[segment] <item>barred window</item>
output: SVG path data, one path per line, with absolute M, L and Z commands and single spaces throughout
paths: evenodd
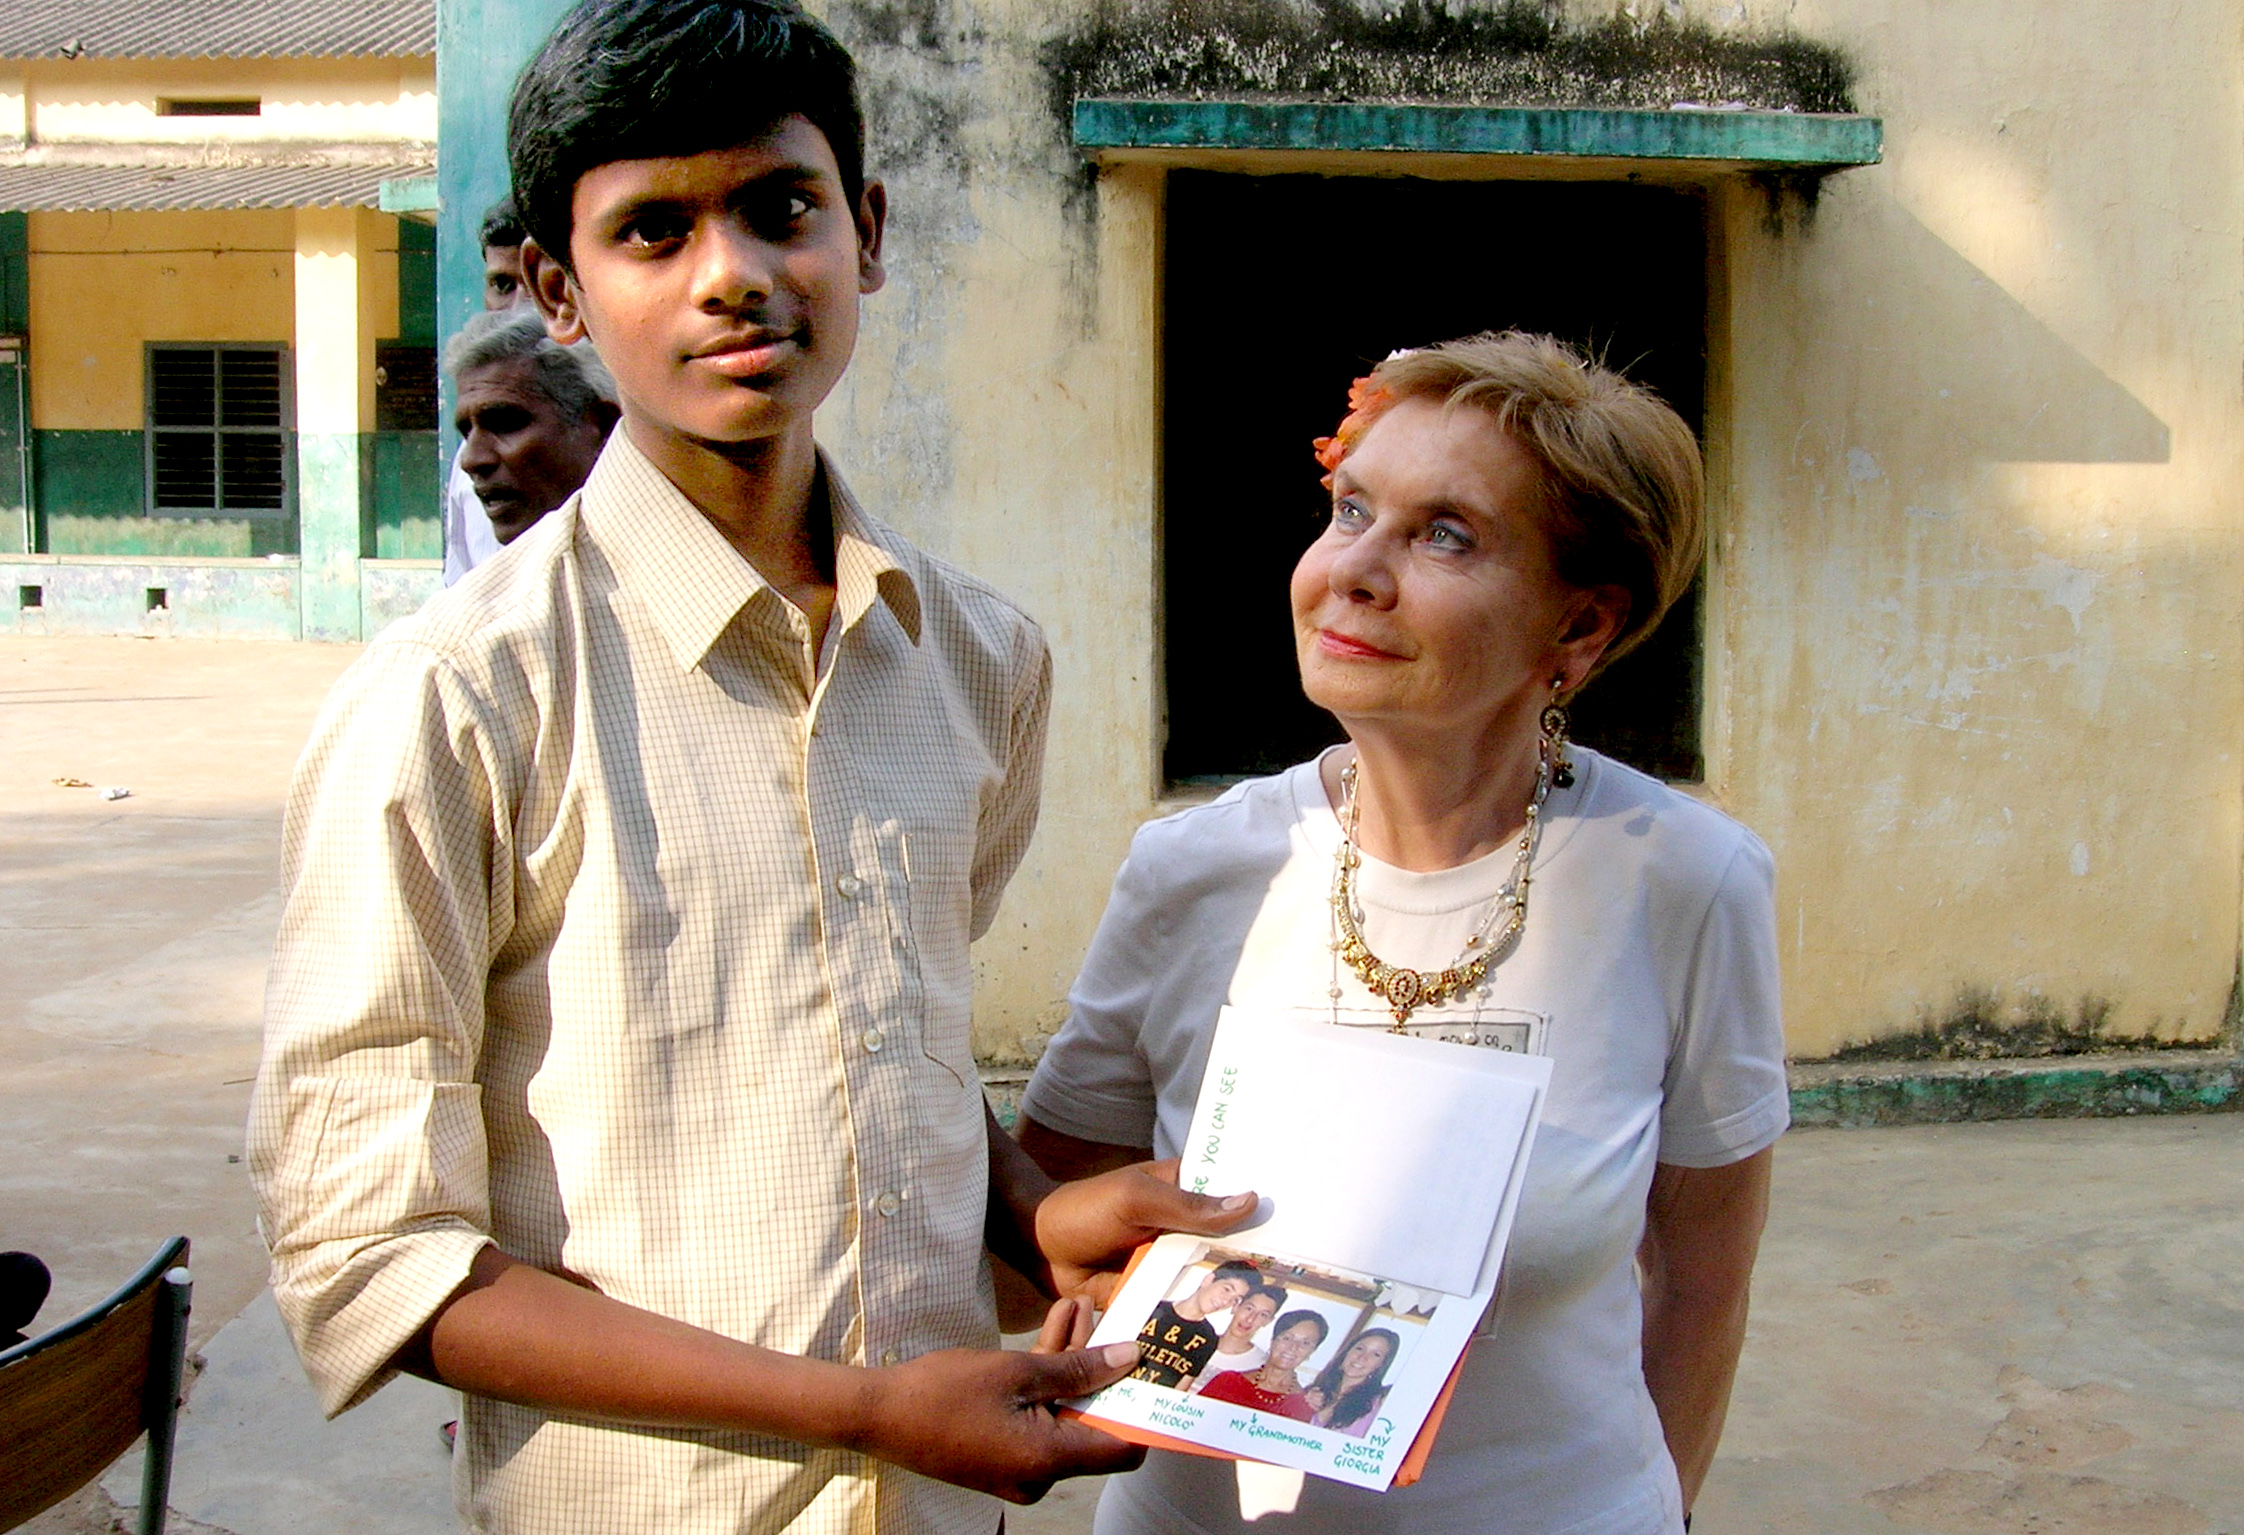
M 287 348 L 268 345 L 154 343 L 147 351 L 147 478 L 151 515 L 163 517 L 279 518 L 288 511 L 291 474 L 289 439 L 293 416 Z

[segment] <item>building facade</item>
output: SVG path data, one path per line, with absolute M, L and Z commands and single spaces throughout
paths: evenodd
M 417 605 L 437 583 L 441 555 L 435 389 L 434 224 L 382 208 L 432 204 L 436 128 L 433 14 L 426 4 L 154 5 L 99 3 L 18 7 L 0 21 L 0 594 L 0 630 L 31 633 L 118 632 L 355 639 Z
M 2013 0 L 1552 0 L 1486 9 L 1206 0 L 1179 6 L 1051 0 L 823 0 L 863 67 L 875 169 L 892 193 L 889 277 L 821 431 L 865 502 L 929 547 L 995 580 L 1047 626 L 1057 668 L 1044 823 L 979 961 L 978 1051 L 993 1064 L 1029 1062 L 1052 1026 L 1129 834 L 1146 818 L 1313 750 L 1325 731 L 1291 681 L 1282 574 L 1315 529 L 1319 495 L 1307 444 L 1337 419 L 1348 379 L 1390 348 L 1510 324 L 1569 334 L 1659 386 L 1699 428 L 1711 468 L 1711 546 L 1699 589 L 1643 661 L 1584 701 L 1582 734 L 1741 817 L 1776 851 L 1789 1035 L 1796 1056 L 1940 1033 L 2205 1044 L 2232 1029 L 2244 891 L 2244 96 L 2234 7 Z M 440 0 L 432 104 L 427 26 L 374 3 L 367 40 L 260 19 L 231 39 L 107 54 L 92 19 L 9 42 L 21 144 L 0 158 L 0 252 L 0 405 L 22 436 L 29 555 L 0 553 L 4 625 L 351 637 L 433 585 L 436 444 L 385 440 L 385 347 L 433 343 L 476 304 L 475 218 L 504 188 L 504 81 L 560 12 L 558 0 Z M 225 462 L 227 368 L 286 383 L 283 509 L 162 505 L 165 463 Z M 381 214 L 381 186 L 425 174 L 436 121 L 445 145 L 433 323 L 422 231 Z M 209 422 L 157 420 L 173 376 L 218 380 Z M 140 190 L 18 194 L 83 165 Z M 316 134 L 248 153 L 246 137 L 318 116 Z M 277 180 L 292 155 L 316 162 L 316 192 Z M 258 98 L 257 118 L 180 110 Z
M 1282 573 L 1314 529 L 1319 494 L 1306 443 L 1338 417 L 1348 375 L 1392 347 L 1507 323 L 1562 330 L 1655 380 L 1699 425 L 1711 468 L 1711 547 L 1698 599 L 1631 700 L 1585 701 L 1585 734 L 1679 780 L 1760 832 L 1777 854 L 1789 1041 L 1798 1058 L 1937 1032 L 2211 1044 L 2232 1029 L 2244 860 L 2244 140 L 2236 9 L 2027 0 L 1579 0 L 1485 11 L 1478 31 L 1418 7 L 1068 4 L 1042 0 L 833 3 L 828 12 L 860 55 L 894 217 L 889 279 L 824 432 L 869 504 L 1017 595 L 1053 635 L 1057 693 L 1043 831 L 982 954 L 984 1058 L 1027 1062 L 1051 1026 L 1130 832 L 1147 815 L 1315 746 L 1292 703 Z

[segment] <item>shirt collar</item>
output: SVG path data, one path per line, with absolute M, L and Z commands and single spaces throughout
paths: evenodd
M 915 573 L 916 551 L 903 538 L 864 511 L 822 448 L 819 453 L 830 500 L 836 545 L 837 603 L 837 635 L 856 625 L 876 599 L 882 601 L 915 647 L 921 640 L 922 611 Z
M 728 626 L 752 603 L 768 604 L 775 616 L 784 610 L 783 599 L 619 428 L 612 433 L 581 493 L 579 521 L 627 589 L 644 605 L 682 670 L 699 666 Z M 856 625 L 879 599 L 916 646 L 921 634 L 921 609 L 909 544 L 865 513 L 821 448 L 818 456 L 829 492 L 834 528 L 837 585 L 834 639 Z

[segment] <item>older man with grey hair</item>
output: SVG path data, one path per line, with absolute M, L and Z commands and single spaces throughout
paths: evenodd
M 444 361 L 456 389 L 455 424 L 463 442 L 458 463 L 481 503 L 500 545 L 504 546 L 573 494 L 585 481 L 619 415 L 615 382 L 588 342 L 565 347 L 552 341 L 534 308 L 476 314 L 447 346 Z

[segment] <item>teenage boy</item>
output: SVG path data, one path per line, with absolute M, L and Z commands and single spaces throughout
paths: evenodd
M 491 1532 L 990 1531 L 998 1510 L 969 1487 L 1028 1501 L 1058 1477 L 1127 1468 L 1138 1453 L 1049 1405 L 1122 1377 L 1137 1349 L 998 1353 L 985 1245 L 1051 1288 L 1080 1294 L 1157 1229 L 1236 1227 L 1252 1196 L 1217 1203 L 1133 1168 L 1055 1190 L 991 1122 L 969 1053 L 970 939 L 987 928 L 1035 818 L 1049 663 L 1037 628 L 990 588 L 921 552 L 862 511 L 813 442 L 812 415 L 850 358 L 859 296 L 880 286 L 884 191 L 861 175 L 862 132 L 848 53 L 788 0 L 588 0 L 567 17 L 517 82 L 509 135 L 527 278 L 557 342 L 594 341 L 617 384 L 623 419 L 582 491 L 497 561 L 370 645 L 327 704 L 292 789 L 285 843 L 287 890 L 250 1137 L 276 1296 L 325 1408 L 340 1412 L 405 1368 L 465 1392 L 455 1487 L 469 1525 Z M 1063 1301 L 1045 1331 L 1057 1351 L 1088 1317 Z
M 1209 1317 L 1232 1309 L 1261 1283 L 1261 1272 L 1253 1262 L 1234 1260 L 1218 1264 L 1187 1298 L 1173 1302 L 1165 1299 L 1156 1305 L 1141 1328 L 1138 1341 L 1139 1361 L 1131 1377 L 1178 1390 L 1188 1387 L 1212 1353 L 1221 1334 Z

